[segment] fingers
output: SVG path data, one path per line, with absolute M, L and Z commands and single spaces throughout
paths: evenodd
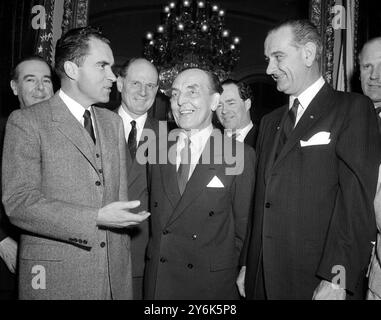
M 140 202 L 139 200 L 136 200 L 132 201 L 120 201 L 112 203 L 109 205 L 107 206 L 115 210 L 121 210 L 128 209 L 132 209 L 140 206 Z

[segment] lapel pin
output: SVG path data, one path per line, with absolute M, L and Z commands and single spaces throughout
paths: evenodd
M 312 115 L 310 115 L 310 119 L 314 119 L 314 116 Z
M 280 128 L 280 126 L 279 126 L 275 129 L 279 130 Z

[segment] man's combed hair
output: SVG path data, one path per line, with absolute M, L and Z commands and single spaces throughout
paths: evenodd
M 17 62 L 15 67 L 14 68 L 11 72 L 10 76 L 11 80 L 17 81 L 19 76 L 19 67 L 23 62 L 30 61 L 37 61 L 45 63 L 51 71 L 52 71 L 51 67 L 47 61 L 42 57 L 38 55 L 32 55 L 23 58 Z
M 245 101 L 248 99 L 253 100 L 253 93 L 249 85 L 242 81 L 237 81 L 232 79 L 228 79 L 224 81 L 223 81 L 221 85 L 226 85 L 233 84 L 237 86 L 240 98 L 244 101 Z
M 323 47 L 321 37 L 317 28 L 311 21 L 307 20 L 288 20 L 281 23 L 269 31 L 269 34 L 273 32 L 278 30 L 283 27 L 289 27 L 293 30 L 295 45 L 298 46 L 304 45 L 310 41 L 316 45 L 316 60 L 319 61 L 322 55 Z
M 209 79 L 210 87 L 210 91 L 211 89 L 212 93 L 217 93 L 221 94 L 223 91 L 223 89 L 219 80 L 216 74 L 212 72 L 205 70 L 204 70 L 206 73 Z
M 74 62 L 77 66 L 81 66 L 83 64 L 84 60 L 88 54 L 89 48 L 89 39 L 94 38 L 100 40 L 110 45 L 110 41 L 105 37 L 103 35 L 100 30 L 89 26 L 88 27 L 71 29 L 64 35 L 58 41 L 56 46 L 55 57 L 55 70 L 58 75 L 62 78 L 65 74 L 64 67 L 64 62 L 69 61 Z

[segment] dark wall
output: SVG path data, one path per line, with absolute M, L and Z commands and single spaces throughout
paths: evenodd
M 230 30 L 232 35 L 241 37 L 241 59 L 232 76 L 234 78 L 239 80 L 243 79 L 252 86 L 255 98 L 253 102 L 252 119 L 258 123 L 262 115 L 281 105 L 286 101 L 286 97 L 277 91 L 273 80 L 265 75 L 266 64 L 264 59 L 263 44 L 268 30 L 281 20 L 293 18 L 308 18 L 309 1 L 303 0 L 269 0 L 265 1 L 253 0 L 216 0 L 217 4 L 226 11 L 226 27 Z M 142 55 L 143 47 L 143 39 L 148 31 L 155 31 L 160 22 L 160 15 L 164 7 L 169 1 L 155 1 L 151 0 L 129 1 L 115 0 L 111 1 L 101 0 L 90 0 L 90 24 L 101 27 L 105 33 L 111 40 L 116 63 L 121 64 L 129 58 Z M 165 117 L 169 108 L 168 99 L 161 94 L 156 102 L 154 113 L 159 118 Z M 114 89 L 112 105 L 116 107 L 121 102 L 118 93 Z

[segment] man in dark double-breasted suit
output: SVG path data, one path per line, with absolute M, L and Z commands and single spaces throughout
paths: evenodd
M 242 267 L 238 281 L 241 294 L 250 299 L 329 299 L 362 298 L 364 292 L 362 287 L 376 231 L 373 204 L 376 188 L 378 167 L 381 153 L 375 112 L 369 99 L 363 96 L 334 91 L 323 79 L 319 71 L 318 60 L 321 55 L 321 41 L 315 27 L 309 21 L 292 21 L 281 25 L 269 32 L 265 42 L 265 54 L 268 60 L 267 72 L 277 83 L 278 90 L 290 95 L 290 103 L 262 118 L 256 151 L 259 155 L 255 199 L 255 208 L 250 230 L 245 243 L 245 253 L 242 257 Z
M 254 180 L 255 153 L 252 148 L 239 142 L 233 143 L 232 138 L 224 137 L 218 130 L 214 131 L 211 123 L 212 115 L 218 104 L 220 85 L 211 74 L 200 69 L 188 69 L 179 74 L 172 85 L 171 106 L 176 122 L 181 129 L 176 142 L 172 131 L 169 135 L 168 151 L 165 146 L 159 153 L 160 163 L 151 165 L 151 189 L 150 202 L 152 214 L 152 235 L 148 245 L 145 278 L 145 299 L 235 299 L 239 297 L 235 282 L 238 271 L 238 261 L 246 231 L 248 218 L 251 208 Z M 169 156 L 167 164 L 163 162 L 163 154 Z M 229 147 L 235 146 L 235 159 Z

